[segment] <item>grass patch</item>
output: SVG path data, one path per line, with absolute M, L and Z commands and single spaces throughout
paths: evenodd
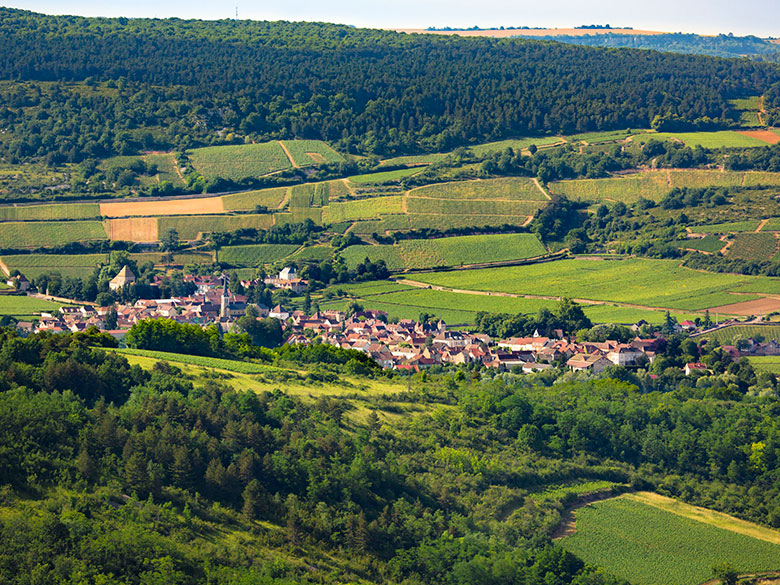
M 560 540 L 561 545 L 589 563 L 601 566 L 618 577 L 649 585 L 694 585 L 705 581 L 712 576 L 712 567 L 727 561 L 741 572 L 776 569 L 780 561 L 780 545 L 737 531 L 737 520 L 723 515 L 717 521 L 689 509 L 694 507 L 678 503 L 659 507 L 642 496 L 626 495 L 593 504 L 576 511 L 577 532 Z

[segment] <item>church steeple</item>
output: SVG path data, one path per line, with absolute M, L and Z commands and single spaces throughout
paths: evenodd
M 221 299 L 220 310 L 220 317 L 224 318 L 228 316 L 229 294 L 228 287 L 229 277 L 225 274 L 222 275 L 223 287 L 223 291 Z

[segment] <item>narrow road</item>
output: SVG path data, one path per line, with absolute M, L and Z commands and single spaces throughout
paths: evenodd
M 759 233 L 768 222 L 770 220 L 766 219 L 763 219 L 757 227 L 755 231 L 755 233 Z
M 283 143 L 282 141 L 278 141 L 279 144 L 285 153 L 293 167 L 294 168 L 300 168 L 299 166 L 294 160 L 291 154 L 287 148 Z

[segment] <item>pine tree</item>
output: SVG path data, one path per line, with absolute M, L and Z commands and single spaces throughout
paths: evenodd
M 148 486 L 148 477 L 147 473 L 148 463 L 145 458 L 141 453 L 136 452 L 130 456 L 125 465 L 125 479 L 128 490 L 140 494 L 145 494 Z
M 243 492 L 243 501 L 242 514 L 247 521 L 250 521 L 256 518 L 260 509 L 261 501 L 262 487 L 256 479 L 249 482 Z

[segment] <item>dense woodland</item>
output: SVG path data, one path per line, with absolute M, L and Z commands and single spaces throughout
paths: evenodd
M 347 150 L 386 154 L 446 150 L 455 146 L 510 136 L 576 132 L 646 126 L 657 116 L 674 116 L 704 128 L 733 125 L 736 114 L 730 110 L 728 99 L 763 94 L 777 79 L 777 66 L 754 62 L 633 50 L 607 51 L 543 41 L 479 39 L 404 34 L 315 23 L 100 19 L 44 15 L 0 8 L 0 78 L 17 83 L 0 85 L 0 124 L 7 135 L 0 143 L 4 156 L 22 160 L 49 155 L 60 161 L 129 154 L 145 149 L 180 148 L 247 138 L 322 138 Z
M 777 504 L 780 429 L 776 423 L 776 381 L 769 376 L 746 381 L 747 394 L 740 388 L 743 375 L 715 355 L 711 366 L 723 374 L 681 380 L 648 392 L 637 377 L 617 367 L 597 378 L 571 374 L 526 376 L 453 373 L 410 378 L 406 392 L 418 411 L 385 423 L 376 415 L 389 406 L 377 397 L 365 422 L 356 424 L 348 415 L 349 402 L 323 398 L 305 401 L 284 394 L 284 380 L 277 391 L 260 395 L 227 389 L 217 376 L 196 382 L 176 367 L 161 362 L 149 371 L 128 365 L 125 357 L 100 349 L 114 340 L 97 333 L 20 337 L 3 329 L 0 338 L 0 474 L 4 485 L 0 491 L 0 577 L 6 583 L 333 583 L 363 579 L 371 582 L 472 584 L 539 583 L 616 584 L 615 580 L 550 544 L 549 535 L 559 522 L 563 501 L 538 500 L 534 494 L 541 486 L 580 479 L 604 479 L 657 490 L 773 526 L 780 526 L 780 509 Z M 315 398 L 320 381 L 351 375 L 349 366 L 331 351 L 303 348 L 278 352 L 274 363 L 306 371 Z M 674 342 L 681 360 L 693 347 Z

